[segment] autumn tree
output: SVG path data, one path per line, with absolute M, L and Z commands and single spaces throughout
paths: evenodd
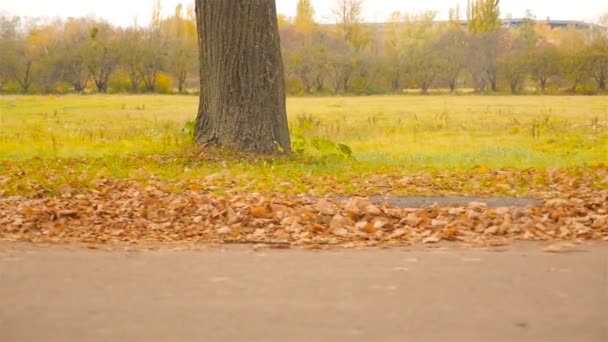
M 90 46 L 88 50 L 87 64 L 91 77 L 94 82 L 98 92 L 103 93 L 107 92 L 108 88 L 108 84 L 110 77 L 118 67 L 120 60 L 119 50 L 117 46 L 118 42 L 115 30 L 108 23 L 99 23 L 90 30 Z
M 358 74 L 365 73 L 366 58 L 366 54 L 365 50 L 369 43 L 369 35 L 362 23 L 362 12 L 363 0 L 335 0 L 332 12 L 335 20 L 335 27 L 334 36 L 329 38 L 330 44 L 328 50 L 329 63 L 328 64 L 334 91 L 336 93 L 341 92 L 349 92 L 351 88 L 351 82 Z
M 130 88 L 131 93 L 139 93 L 142 80 L 142 66 L 144 50 L 143 45 L 145 31 L 143 29 L 135 25 L 133 25 L 122 32 L 119 41 L 119 57 L 121 62 L 120 64 L 122 71 L 127 75 Z
M 423 94 L 427 93 L 432 83 L 439 74 L 440 63 L 437 42 L 438 35 L 433 24 L 436 12 L 427 12 L 417 15 L 403 15 L 404 23 L 401 34 L 401 55 L 405 81 L 421 89 Z
M 18 27 L 21 20 L 17 17 L 0 17 L 0 87 L 4 86 L 9 83 L 15 81 L 16 72 L 16 68 L 19 61 L 17 49 L 22 49 L 23 47 L 22 39 L 18 32 Z M 25 74 L 29 77 L 30 73 L 28 72 Z M 28 82 L 27 88 L 29 88 L 29 84 Z
M 462 26 L 460 16 L 460 10 L 458 6 L 449 10 L 449 20 L 446 28 L 441 28 L 435 48 L 438 54 L 439 72 L 438 78 L 447 84 L 452 94 L 456 91 L 457 84 L 461 76 L 467 65 L 467 57 L 466 53 L 469 42 L 467 35 Z
M 475 36 L 470 37 L 469 45 L 468 68 L 476 84 L 476 89 L 481 90 L 489 86 L 492 91 L 497 91 L 498 85 L 499 60 L 504 51 L 503 46 L 505 35 L 500 32 L 496 32 L 490 32 Z
M 57 78 L 70 84 L 75 92 L 83 93 L 90 78 L 90 73 L 87 62 L 90 34 L 96 25 L 94 21 L 86 19 L 80 19 L 70 18 L 65 23 L 63 27 L 63 34 L 60 43 L 60 48 L 57 53 L 55 58 L 54 67 L 57 73 Z
M 520 27 L 515 30 L 511 36 L 511 43 L 508 51 L 500 56 L 499 61 L 499 73 L 506 81 L 512 94 L 518 93 L 523 87 L 529 72 L 533 52 L 536 48 L 539 38 L 535 30 L 536 23 L 531 12 L 528 12 Z
M 359 72 L 363 62 L 363 58 L 364 54 L 362 50 L 356 49 L 347 42 L 335 36 L 332 36 L 329 41 L 331 42 L 328 48 L 328 70 L 331 77 L 332 87 L 335 93 L 343 92 L 348 93 L 351 89 L 351 83 L 357 72 Z
M 141 78 L 147 92 L 152 92 L 156 91 L 157 80 L 160 73 L 167 68 L 168 56 L 169 54 L 167 42 L 163 34 L 162 27 L 163 23 L 160 16 L 161 9 L 160 6 L 160 0 L 155 1 L 152 14 L 151 24 L 148 30 L 144 31 L 144 35 L 142 45 L 142 59 L 139 70 Z
M 345 41 L 352 44 L 357 44 L 362 43 L 363 37 L 359 37 L 362 35 L 361 19 L 362 13 L 363 0 L 335 0 L 334 6 L 332 10 L 336 23 L 339 32 Z
M 201 88 L 199 110 L 196 122 L 195 139 L 199 144 L 226 147 L 240 151 L 267 154 L 292 152 L 286 114 L 283 70 L 275 0 L 196 0 L 196 13 L 200 46 L 200 58 Z
M 49 32 L 48 30 L 41 30 L 37 27 L 35 22 L 31 21 L 24 23 L 18 18 L 13 18 L 9 20 L 3 20 L 2 25 L 2 48 L 0 51 L 0 70 L 7 82 L 16 83 L 22 93 L 29 93 L 37 78 L 42 79 L 38 73 L 46 70 L 41 65 L 42 59 L 47 54 L 46 45 L 51 49 L 55 42 L 54 39 L 45 40 L 45 34 Z M 26 31 L 18 29 L 22 24 L 30 28 Z
M 197 53 L 196 23 L 193 8 L 187 10 L 185 16 L 183 13 L 183 8 L 181 4 L 175 8 L 175 15 L 166 22 L 168 30 L 167 36 L 169 37 L 167 45 L 169 50 L 168 57 L 167 67 L 175 78 L 177 85 L 178 92 L 182 93 L 185 89 L 187 77 L 198 68 Z
M 572 28 L 568 28 L 564 30 L 560 30 L 558 38 L 561 43 L 559 48 L 560 54 L 560 65 L 563 79 L 567 84 L 570 92 L 574 93 L 577 87 L 589 78 L 589 71 L 587 68 L 585 55 L 587 44 L 587 38 L 584 33 L 579 30 Z
M 295 19 L 294 24 L 297 31 L 302 32 L 311 32 L 315 30 L 317 26 L 314 16 L 315 16 L 315 11 L 312 5 L 310 0 L 298 0 L 297 6 L 297 10 Z
M 515 94 L 521 91 L 528 74 L 528 64 L 524 55 L 517 51 L 511 51 L 507 54 L 499 61 L 500 75 L 508 83 L 511 94 Z
M 476 34 L 492 32 L 495 32 L 499 30 L 501 26 L 499 5 L 501 0 L 469 0 L 467 9 L 468 27 L 469 32 Z
M 476 88 L 480 89 L 489 84 L 492 91 L 497 91 L 498 62 L 501 51 L 501 38 L 500 28 L 501 26 L 499 5 L 501 0 L 469 0 L 467 9 L 468 25 L 468 29 L 471 35 L 470 54 L 469 60 L 471 64 L 469 65 L 471 73 L 477 84 Z
M 307 94 L 323 91 L 328 71 L 328 64 L 329 60 L 328 51 L 330 49 L 327 33 L 320 30 L 316 30 L 307 34 L 297 31 L 293 32 L 290 36 L 289 42 L 285 44 L 285 50 L 284 57 L 286 65 L 286 72 L 287 76 L 296 78 L 301 84 Z
M 592 79 L 594 79 L 599 89 L 602 91 L 606 91 L 606 84 L 608 80 L 608 37 L 603 36 L 599 36 L 594 39 L 591 45 L 586 48 L 584 57 L 585 61 L 585 66 Z
M 285 64 L 286 74 L 292 85 L 291 88 L 294 88 L 293 83 L 297 84 L 295 91 L 300 91 L 303 89 L 308 95 L 314 91 L 319 92 L 323 91 L 328 71 L 328 52 L 330 44 L 328 37 L 329 33 L 327 29 L 317 24 L 314 18 L 314 9 L 309 0 L 300 0 L 298 3 L 296 16 L 293 21 L 284 23 L 280 29 L 283 53 Z
M 532 79 L 538 84 L 540 91 L 544 93 L 550 78 L 558 76 L 560 69 L 560 57 L 558 49 L 553 44 L 545 43 L 535 48 L 530 57 L 529 62 L 529 69 Z
M 399 12 L 394 12 L 388 21 L 385 25 L 384 35 L 383 40 L 385 45 L 384 48 L 384 55 L 386 76 L 390 83 L 390 87 L 392 91 L 397 92 L 401 90 L 403 86 L 404 66 L 404 50 L 402 36 L 402 32 L 405 24 L 402 19 L 402 14 Z

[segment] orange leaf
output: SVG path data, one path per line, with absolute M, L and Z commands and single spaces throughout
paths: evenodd
M 253 207 L 251 208 L 250 209 L 250 213 L 253 217 L 258 218 L 266 219 L 270 219 L 274 218 L 274 213 L 270 212 L 267 211 L 266 208 L 262 207 Z

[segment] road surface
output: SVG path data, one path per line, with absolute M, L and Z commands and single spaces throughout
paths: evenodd
M 255 250 L 247 247 L 206 248 L 195 252 L 109 252 L 70 247 L 40 247 L 0 243 L 0 341 L 393 341 L 608 341 L 608 244 L 578 246 L 574 252 L 547 254 L 540 245 L 516 245 L 497 250 L 462 249 L 457 247 L 374 250 L 307 251 L 303 250 Z

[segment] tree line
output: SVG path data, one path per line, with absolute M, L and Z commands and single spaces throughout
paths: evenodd
M 95 18 L 71 18 L 64 20 L 43 21 L 39 19 L 24 19 L 17 17 L 0 17 L 0 90 L 4 92 L 39 93 L 96 92 L 156 92 L 160 93 L 185 92 L 188 87 L 198 87 L 198 61 L 196 21 L 193 8 L 184 9 L 182 5 L 176 6 L 174 15 L 163 19 L 160 15 L 160 2 L 157 1 L 153 11 L 151 24 L 145 28 L 134 24 L 125 29 Z
M 530 12 L 517 28 L 504 28 L 500 19 L 499 0 L 470 0 L 466 9 L 454 8 L 450 10 L 449 21 L 436 21 L 436 12 L 412 13 L 395 12 L 385 23 L 373 24 L 363 22 L 363 0 L 333 0 L 333 24 L 325 24 L 315 21 L 315 11 L 309 0 L 298 0 L 296 17 L 278 16 L 287 88 L 289 94 L 356 94 L 401 93 L 413 89 L 425 94 L 435 89 L 452 92 L 468 88 L 478 92 L 562 92 L 591 94 L 605 91 L 608 74 L 608 31 L 598 26 L 594 29 L 582 29 L 575 27 L 553 28 L 545 21 L 537 21 Z M 6 17 L 0 18 L 0 90 L 4 92 L 29 92 L 52 93 L 77 92 L 150 92 L 167 93 L 198 92 L 199 79 L 197 53 L 196 16 L 193 9 L 179 5 L 172 16 L 160 18 L 160 2 L 157 1 L 149 27 L 117 27 L 93 18 L 79 18 L 41 22 Z

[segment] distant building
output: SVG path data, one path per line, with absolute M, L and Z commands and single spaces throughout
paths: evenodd
M 581 21 L 569 20 L 551 20 L 549 17 L 545 20 L 534 20 L 538 23 L 542 23 L 547 25 L 553 29 L 564 28 L 571 28 L 583 30 L 596 30 L 601 31 L 608 32 L 608 28 L 600 25 L 589 23 Z M 508 18 L 502 20 L 502 26 L 506 28 L 516 28 L 521 26 L 525 22 L 525 18 L 517 19 Z M 466 21 L 464 26 L 467 26 Z
M 608 35 L 608 27 L 606 26 L 574 20 L 553 20 L 549 18 L 545 20 L 532 19 L 537 23 L 545 24 L 554 29 L 565 29 L 569 28 L 599 32 L 604 35 Z M 526 19 L 522 18 L 504 18 L 506 19 L 501 19 L 503 28 L 508 29 L 514 29 L 522 26 Z M 365 23 L 366 26 L 374 29 L 379 34 L 383 34 L 386 27 L 386 23 Z M 461 24 L 463 28 L 468 28 L 468 20 L 462 20 Z M 435 21 L 438 23 L 447 23 L 447 21 Z

